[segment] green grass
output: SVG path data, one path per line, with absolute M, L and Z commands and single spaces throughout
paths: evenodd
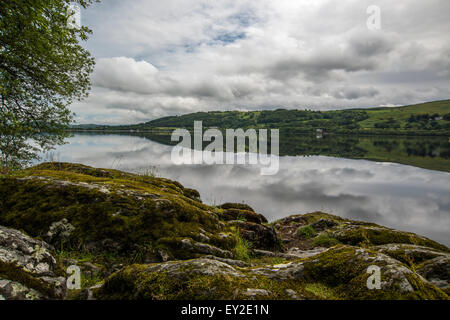
M 432 170 L 436 170 L 450 172 L 450 160 L 448 157 L 450 144 L 444 138 L 434 137 L 389 137 L 387 136 L 382 139 L 383 144 L 377 144 L 377 138 L 379 143 L 381 141 L 378 138 L 370 137 L 358 138 L 357 147 L 365 151 L 364 155 L 360 157 L 356 156 L 355 158 L 363 159 L 381 162 L 388 162 L 399 163 Z M 440 155 L 432 155 L 432 152 L 439 152 Z
M 408 120 L 411 116 L 424 115 L 426 114 L 431 115 L 436 114 L 440 116 L 444 116 L 450 113 L 450 100 L 446 100 L 442 101 L 438 101 L 425 103 L 414 105 L 398 107 L 390 107 L 382 108 L 366 109 L 369 118 L 358 123 L 362 129 L 374 129 L 376 124 L 388 121 L 391 119 L 395 120 L 399 126 L 396 130 L 405 132 L 413 130 L 413 128 L 409 129 L 404 127 L 408 124 Z M 425 129 L 425 131 L 433 131 L 432 129 L 428 129 L 423 127 L 430 122 L 416 123 L 414 130 L 420 130 Z M 440 120 L 436 123 L 443 124 L 448 124 L 448 121 L 444 120 Z M 447 127 L 447 132 L 449 128 Z
M 244 112 L 236 111 L 228 111 L 200 112 L 177 116 L 166 117 L 135 125 L 111 126 L 86 126 L 72 127 L 73 130 L 125 131 L 129 130 L 150 131 L 158 130 L 163 131 L 169 131 L 176 128 L 185 128 L 192 129 L 195 121 L 203 121 L 203 127 L 236 128 L 275 128 L 300 133 L 313 133 L 318 128 L 323 128 L 328 133 L 354 133 L 379 134 L 447 135 L 450 128 L 450 100 L 444 100 L 408 106 L 396 107 L 347 109 L 327 111 L 295 110 L 288 110 L 284 109 Z M 430 119 L 414 122 L 407 121 L 411 115 L 425 115 L 429 115 Z M 435 121 L 430 118 L 434 115 L 447 116 L 446 119 Z M 380 125 L 387 125 L 387 127 L 380 127 Z
M 313 242 L 313 246 L 330 247 L 335 245 L 340 244 L 340 241 L 333 237 L 325 233 L 321 233 Z
M 450 100 L 445 100 L 443 101 L 439 101 L 423 103 L 421 104 L 398 107 L 375 108 L 366 110 L 369 116 L 367 120 L 362 121 L 361 124 L 364 127 L 373 127 L 373 123 L 380 120 L 386 120 L 391 117 L 398 120 L 407 120 L 411 115 L 424 114 L 435 114 L 444 115 L 450 113 Z
M 302 226 L 298 228 L 296 232 L 297 236 L 304 239 L 308 239 L 312 238 L 317 234 L 313 227 L 309 226 Z
M 331 288 L 330 288 L 323 284 L 319 283 L 309 283 L 305 285 L 304 290 L 308 295 L 312 295 L 311 299 L 326 300 L 337 300 L 339 299 L 339 295 Z
M 235 233 L 236 241 L 236 245 L 234 249 L 233 250 L 235 259 L 245 261 L 249 261 L 250 259 L 250 253 L 251 245 L 244 239 L 240 236 L 239 230 L 238 229 Z

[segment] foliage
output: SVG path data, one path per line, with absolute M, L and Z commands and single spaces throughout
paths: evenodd
M 371 160 L 381 162 L 391 162 L 400 163 L 433 170 L 450 171 L 450 146 L 447 136 L 432 136 L 368 135 L 328 134 L 319 139 L 315 135 L 307 134 L 297 134 L 282 130 L 280 133 L 280 139 L 279 152 L 280 156 L 314 156 L 319 155 L 343 158 Z M 167 145 L 173 145 L 177 142 L 171 142 L 171 138 L 170 133 L 163 134 L 149 133 L 135 133 L 115 132 L 115 134 L 132 135 L 146 138 L 152 141 Z M 77 132 L 77 134 L 84 135 L 93 134 L 88 132 Z M 101 131 L 94 134 L 103 134 Z
M 313 246 L 330 247 L 336 245 L 340 243 L 340 241 L 334 237 L 328 234 L 324 233 L 321 233 L 315 240 L 314 238 Z
M 241 237 L 239 231 L 236 231 L 235 235 L 236 241 L 236 245 L 233 251 L 234 251 L 234 255 L 235 259 L 239 260 L 246 261 L 250 260 L 250 253 L 249 253 L 251 246 L 246 240 Z
M 447 135 L 450 125 L 450 100 L 444 100 L 408 106 L 324 111 L 298 110 L 289 110 L 283 109 L 245 112 L 235 111 L 223 111 L 200 112 L 177 116 L 171 116 L 158 119 L 142 124 L 127 126 L 106 126 L 84 125 L 71 128 L 75 130 L 94 130 L 125 131 L 129 130 L 150 131 L 154 130 L 163 131 L 169 131 L 175 128 L 185 128 L 192 129 L 195 121 L 202 121 L 204 127 L 232 128 L 272 128 L 279 129 L 289 135 L 304 133 L 316 133 L 316 129 L 324 129 L 325 134 L 329 133 L 350 134 L 348 133 L 369 134 L 394 135 L 400 134 L 405 135 Z
M 89 76 L 93 69 L 94 61 L 89 52 L 81 46 L 80 41 L 85 41 L 91 31 L 86 27 L 70 25 L 68 21 L 73 13 L 68 9 L 70 0 L 31 0 L 26 2 L 15 0 L 3 0 L 0 9 L 0 134 L 0 166 L 16 168 L 23 165 L 36 157 L 37 151 L 50 149 L 56 144 L 61 144 L 68 135 L 65 130 L 73 117 L 67 106 L 76 100 L 80 100 L 87 96 L 90 89 Z M 79 0 L 79 5 L 85 8 L 91 4 L 91 0 Z
M 316 232 L 313 227 L 308 225 L 309 226 L 302 226 L 297 229 L 297 235 L 302 238 L 307 239 L 314 237 L 316 234 Z
M 219 237 L 220 232 L 227 233 L 227 228 L 218 229 L 218 217 L 209 213 L 209 207 L 184 195 L 184 187 L 175 181 L 126 173 L 114 170 L 97 169 L 75 164 L 57 163 L 47 163 L 16 173 L 17 177 L 29 177 L 21 180 L 14 177 L 0 177 L 0 224 L 6 226 L 21 230 L 34 237 L 44 237 L 52 224 L 65 218 L 75 228 L 63 249 L 68 252 L 92 252 L 130 257 L 137 261 L 145 260 L 145 256 L 154 257 L 156 249 L 163 250 L 178 258 L 191 258 L 195 255 L 181 246 L 181 240 L 194 238 L 201 232 L 205 232 L 210 239 L 210 244 L 228 251 L 235 247 L 234 237 Z M 48 241 L 59 248 L 61 244 Z M 34 176 L 45 176 L 45 179 L 34 178 Z

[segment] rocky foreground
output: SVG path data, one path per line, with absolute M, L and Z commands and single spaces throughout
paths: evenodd
M 0 176 L 0 299 L 295 299 L 448 299 L 450 292 L 450 257 L 449 248 L 424 237 L 370 223 L 349 220 L 321 212 L 291 216 L 269 224 L 266 218 L 245 204 L 224 204 L 216 208 L 203 204 L 197 191 L 185 188 L 176 181 L 66 163 L 48 163 L 8 176 Z M 67 289 L 68 266 L 78 266 L 81 270 L 81 289 Z M 367 282 L 369 276 L 368 267 L 379 266 L 381 273 L 380 289 L 368 289 Z

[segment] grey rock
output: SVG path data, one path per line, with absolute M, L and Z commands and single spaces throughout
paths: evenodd
M 51 246 L 46 243 L 27 236 L 19 231 L 0 226 L 0 262 L 16 264 L 26 271 L 38 276 L 53 276 L 56 265 L 56 259 L 50 254 Z
M 196 237 L 196 240 L 200 242 L 206 243 L 210 241 L 210 238 L 203 233 L 199 233 Z
M 302 258 L 308 258 L 319 254 L 329 249 L 327 248 L 323 248 L 319 247 L 309 250 L 301 250 L 298 248 L 294 247 L 289 249 L 286 253 L 261 250 L 256 249 L 252 251 L 255 256 L 262 257 L 277 257 L 286 259 L 290 260 Z
M 72 224 L 70 224 L 66 218 L 65 218 L 60 221 L 52 223 L 46 235 L 46 240 L 51 243 L 53 244 L 57 244 L 66 242 L 70 237 L 75 228 Z
M 299 279 L 303 277 L 304 266 L 302 262 L 288 262 L 290 263 L 274 265 L 269 265 L 257 268 L 252 269 L 251 272 L 255 274 L 264 276 L 274 280 L 281 281 L 292 279 Z
M 407 257 L 411 260 L 416 264 L 422 263 L 424 261 L 444 256 L 450 256 L 450 254 L 431 248 L 417 245 L 409 244 L 388 244 L 371 247 L 373 249 L 386 254 L 395 258 L 402 257 L 400 256 Z
M 266 250 L 277 251 L 281 251 L 280 241 L 274 228 L 264 225 L 251 222 L 246 222 L 238 220 L 227 221 L 229 225 L 233 225 L 238 227 L 240 232 L 241 237 L 251 244 L 254 249 Z
M 226 258 L 231 258 L 234 256 L 233 255 L 230 251 L 221 249 L 211 245 L 203 243 L 197 242 L 195 243 L 194 244 L 194 249 L 196 252 L 213 255 L 216 256 Z
M 165 262 L 169 261 L 171 258 L 169 254 L 168 255 L 167 251 L 163 250 L 158 250 L 158 254 L 162 261 Z
M 404 265 L 397 260 L 387 255 L 377 252 L 378 253 L 373 253 L 363 248 L 358 248 L 360 249 L 355 250 L 355 258 L 366 263 L 370 263 L 371 265 L 375 265 L 380 267 L 382 276 L 381 283 L 381 290 L 389 290 L 393 288 L 399 288 L 402 293 L 406 293 L 414 291 L 414 290 L 409 281 L 407 276 L 414 273 Z M 425 278 L 421 280 L 426 281 Z
M 331 220 L 327 219 L 321 219 L 309 225 L 314 228 L 314 230 L 319 232 L 324 230 L 329 229 L 339 224 Z
M 271 294 L 270 291 L 269 291 L 262 289 L 257 289 L 247 288 L 247 289 L 243 294 L 251 299 L 254 299 L 258 297 L 266 297 L 270 295 Z
M 436 286 L 442 289 L 446 289 L 450 288 L 450 255 L 446 255 L 437 257 L 433 259 L 427 261 L 418 267 L 417 272 L 419 274 L 425 278 L 430 282 Z
M 52 298 L 64 298 L 66 294 L 66 283 L 64 278 L 58 276 L 56 261 L 51 253 L 52 247 L 46 243 L 32 238 L 19 231 L 0 226 L 0 263 L 17 266 L 25 273 L 39 281 L 44 285 L 52 288 Z M 0 294 L 6 299 L 36 299 L 51 298 L 32 288 L 27 288 L 23 283 L 18 283 L 16 279 L 3 279 L 0 288 Z
M 310 250 L 300 250 L 299 248 L 293 247 L 288 250 L 287 254 L 296 258 L 307 258 L 315 256 L 319 254 L 328 250 L 328 248 L 318 247 L 315 248 Z
M 148 266 L 148 272 L 166 272 L 168 276 L 183 279 L 189 277 L 193 274 L 207 275 L 211 276 L 220 275 L 225 275 L 233 277 L 245 277 L 242 273 L 230 265 L 224 262 L 214 259 L 201 258 L 197 259 L 184 261 L 175 261 L 152 265 Z M 189 273 L 185 271 L 189 269 Z
M 0 279 L 0 300 L 40 300 L 44 298 L 42 294 L 35 290 L 27 287 L 17 282 L 12 281 L 3 279 Z
M 211 245 L 199 242 L 196 242 L 190 239 L 186 238 L 186 239 L 181 240 L 181 246 L 183 249 L 202 254 L 211 255 L 224 258 L 231 258 L 234 256 L 233 255 L 230 251 L 221 249 Z
M 300 300 L 300 298 L 297 293 L 297 292 L 291 289 L 286 289 L 285 291 L 288 296 L 293 300 Z
M 248 267 L 249 265 L 249 264 L 245 262 L 240 260 L 236 260 L 224 258 L 222 258 L 210 255 L 208 255 L 202 258 L 217 260 L 218 261 L 220 261 L 226 263 L 232 266 L 243 267 Z
M 101 283 L 90 287 L 84 290 L 83 295 L 84 295 L 86 300 L 96 300 L 95 296 L 94 295 L 94 291 L 101 288 L 103 284 Z

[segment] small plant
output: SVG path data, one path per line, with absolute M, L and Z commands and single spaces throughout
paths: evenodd
M 145 260 L 148 254 L 152 254 L 156 251 L 155 250 L 153 243 L 149 242 L 149 243 L 142 245 L 139 246 L 133 251 L 130 263 L 132 264 L 135 263 L 143 263 Z
M 251 244 L 241 237 L 241 236 L 238 229 L 235 233 L 236 241 L 237 239 L 236 245 L 234 249 L 234 253 L 235 259 L 239 260 L 246 261 L 250 260 L 250 254 Z
M 371 246 L 371 242 L 369 236 L 367 232 L 367 230 L 363 229 L 361 233 L 361 237 L 364 239 L 359 243 L 359 245 L 364 248 L 369 248 Z
M 46 153 L 44 157 L 44 161 L 47 162 L 53 163 L 56 162 L 60 162 L 60 154 L 53 151 L 50 151 Z
M 158 170 L 156 166 L 150 166 L 148 167 L 143 169 L 139 174 L 144 177 L 156 178 L 158 175 Z
M 409 265 L 413 272 L 416 272 L 416 267 L 414 259 L 412 256 L 405 252 L 403 257 L 405 262 Z
M 111 167 L 111 169 L 115 170 L 119 170 L 120 166 L 120 164 L 124 156 L 122 155 L 115 157 L 113 160 Z
M 297 236 L 304 239 L 308 239 L 312 238 L 317 235 L 317 233 L 313 227 L 308 225 L 309 226 L 302 226 L 298 228 L 296 232 Z
M 314 240 L 313 245 L 314 246 L 331 247 L 335 245 L 340 244 L 340 241 L 336 239 L 336 238 L 325 233 L 322 233 Z
M 240 214 L 239 214 L 237 218 L 237 220 L 245 222 L 247 222 L 247 219 L 244 215 Z
M 9 175 L 10 171 L 10 169 L 6 167 L 3 167 L 0 161 L 0 175 Z
M 339 298 L 332 288 L 327 287 L 327 286 L 320 283 L 309 283 L 305 285 L 304 290 L 308 293 L 314 295 L 314 298 L 318 299 L 331 300 L 335 300 L 339 299 Z

